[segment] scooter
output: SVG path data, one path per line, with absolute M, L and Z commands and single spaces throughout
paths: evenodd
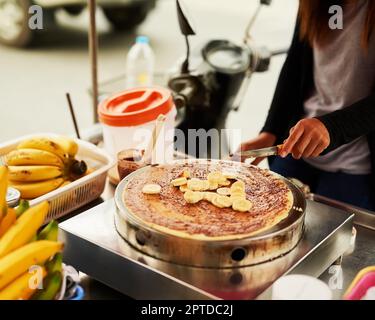
M 179 72 L 171 77 L 168 84 L 174 95 L 174 99 L 177 107 L 185 109 L 178 128 L 186 134 L 191 129 L 203 129 L 207 131 L 211 129 L 224 129 L 229 112 L 239 110 L 250 83 L 253 73 L 267 71 L 272 57 L 286 53 L 287 49 L 279 50 L 273 52 L 264 47 L 256 47 L 251 36 L 251 31 L 254 24 L 263 7 L 271 5 L 272 0 L 261 0 L 246 29 L 243 44 L 237 44 L 229 40 L 222 39 L 208 41 L 190 51 L 190 36 L 197 35 L 189 18 L 188 11 L 182 0 L 176 0 L 178 20 L 182 35 L 185 37 L 187 48 L 186 56 L 179 68 Z M 177 149 L 188 149 L 184 146 L 177 146 Z

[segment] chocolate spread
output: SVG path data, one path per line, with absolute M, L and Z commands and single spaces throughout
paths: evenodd
M 210 237 L 216 237 L 247 234 L 253 233 L 270 225 L 275 221 L 279 221 L 278 217 L 287 214 L 291 208 L 291 192 L 287 185 L 270 171 L 223 161 L 224 162 L 196 162 L 181 164 L 150 167 L 130 181 L 124 193 L 124 200 L 126 206 L 132 214 L 147 222 L 162 226 L 172 230 L 181 231 L 192 235 L 201 234 Z M 180 176 L 186 170 L 190 171 L 191 177 L 206 179 L 208 174 L 213 171 L 228 172 L 234 172 L 237 178 L 245 182 L 246 186 L 246 197 L 253 205 L 250 212 L 243 213 L 235 211 L 231 208 L 219 208 L 206 201 L 202 201 L 197 204 L 187 204 L 181 191 L 171 185 L 171 181 Z M 159 184 L 162 188 L 160 195 L 146 195 L 142 193 L 143 185 L 152 183 Z

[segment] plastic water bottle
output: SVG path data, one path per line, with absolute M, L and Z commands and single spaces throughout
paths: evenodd
M 154 72 L 155 58 L 154 52 L 149 44 L 149 38 L 145 36 L 140 36 L 136 38 L 136 42 L 131 48 L 128 54 L 126 62 L 126 77 L 127 75 L 126 87 L 129 88 L 152 85 Z

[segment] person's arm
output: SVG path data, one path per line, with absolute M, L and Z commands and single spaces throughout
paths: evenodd
M 301 61 L 303 53 L 303 44 L 300 39 L 299 28 L 299 23 L 297 21 L 292 43 L 285 62 L 281 71 L 274 96 L 265 124 L 261 131 L 273 134 L 280 139 L 286 132 L 295 113 L 298 110 L 300 101 L 300 94 L 302 82 L 302 73 L 300 61 Z
M 316 157 L 320 155 L 325 154 L 345 144 L 349 143 L 362 136 L 368 135 L 371 132 L 375 131 L 375 94 L 372 95 L 348 107 L 320 117 L 308 119 L 304 119 L 298 122 L 291 130 L 288 139 L 286 140 L 280 153 L 281 157 L 286 157 L 290 153 L 297 159 L 303 158 Z
M 349 143 L 362 136 L 368 135 L 370 132 L 375 131 L 375 93 L 370 96 L 348 107 L 325 115 L 317 118 L 319 120 L 324 124 L 328 131 L 330 136 L 330 144 L 325 152 L 331 151 L 345 144 Z

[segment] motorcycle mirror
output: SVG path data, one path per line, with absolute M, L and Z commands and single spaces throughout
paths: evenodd
M 181 33 L 185 36 L 194 35 L 196 34 L 192 26 L 192 19 L 185 5 L 184 4 L 183 0 L 176 0 L 177 4 L 177 11 L 179 24 L 181 31 Z

